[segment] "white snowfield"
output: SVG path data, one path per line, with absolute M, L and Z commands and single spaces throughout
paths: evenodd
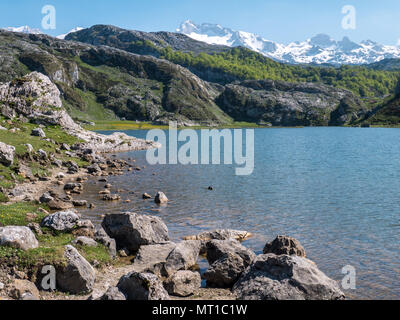
M 28 26 L 22 26 L 20 27 L 11 27 L 3 28 L 3 30 L 7 30 L 8 31 L 21 33 L 32 34 L 43 34 L 43 32 L 39 29 L 31 28 Z M 63 40 L 68 34 L 79 31 L 85 29 L 81 27 L 77 27 L 67 32 L 67 33 L 56 36 L 56 38 L 61 39 Z

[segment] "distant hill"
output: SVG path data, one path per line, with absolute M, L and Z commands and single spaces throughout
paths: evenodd
M 111 26 L 100 25 L 68 34 L 65 41 L 44 35 L 28 34 L 0 31 L 0 54 L 2 61 L 0 68 L 0 81 L 4 82 L 37 71 L 47 75 L 60 89 L 64 106 L 75 119 L 88 120 L 100 120 L 121 118 L 165 124 L 174 119 L 181 125 L 218 125 L 241 121 L 278 126 L 317 125 L 357 125 L 367 120 L 388 97 L 394 94 L 400 72 L 382 71 L 360 66 L 343 66 L 339 68 L 291 65 L 276 62 L 258 53 L 242 47 L 236 48 L 210 45 L 189 38 L 185 35 L 165 32 L 150 33 L 125 30 Z

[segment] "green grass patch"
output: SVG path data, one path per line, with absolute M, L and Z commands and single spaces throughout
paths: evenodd
M 1 225 L 6 226 L 26 226 L 30 222 L 35 222 L 39 223 L 43 219 L 45 215 L 37 210 L 40 208 L 49 209 L 44 205 L 40 205 L 35 203 L 29 202 L 21 202 L 17 203 L 13 203 L 8 205 L 0 205 L 0 221 Z M 32 213 L 37 215 L 37 218 L 34 219 L 34 221 L 28 221 L 26 217 L 27 213 Z
M 99 245 L 95 247 L 81 246 L 75 246 L 78 250 L 87 261 L 92 264 L 96 261 L 101 266 L 112 262 L 112 259 L 109 253 L 107 248 L 103 245 L 101 244 L 97 244 Z
M 94 126 L 86 126 L 85 129 L 95 131 L 104 131 L 127 130 L 142 130 L 161 129 L 166 130 L 170 128 L 165 125 L 155 125 L 150 122 L 123 121 L 97 121 Z M 246 122 L 234 122 L 224 125 L 220 125 L 212 128 L 217 128 L 221 129 L 228 128 L 265 128 L 265 126 L 254 123 Z M 192 126 L 191 129 L 204 129 L 212 127 L 209 126 Z
M 115 120 L 110 121 L 96 121 L 94 126 L 85 126 L 85 129 L 93 131 L 104 131 L 125 130 L 139 130 L 162 129 L 168 129 L 168 126 L 154 125 L 150 122 L 123 121 Z
M 7 167 L 0 164 L 0 187 L 7 189 L 13 188 L 16 184 L 24 181 L 26 179 L 21 175 L 17 174 L 20 162 L 22 162 L 31 169 L 33 176 L 48 176 L 50 170 L 53 166 L 47 164 L 45 165 L 35 161 L 31 161 L 26 156 L 28 150 L 25 144 L 31 144 L 35 152 L 42 148 L 48 155 L 53 154 L 59 159 L 63 161 L 73 160 L 81 167 L 87 166 L 88 163 L 78 158 L 66 156 L 65 151 L 60 151 L 60 144 L 65 143 L 71 145 L 82 142 L 82 140 L 69 134 L 59 126 L 48 126 L 43 128 L 47 138 L 56 142 L 48 141 L 39 137 L 31 136 L 32 129 L 37 128 L 36 124 L 14 121 L 10 123 L 5 121 L 0 117 L 0 124 L 8 129 L 15 128 L 20 129 L 14 133 L 9 130 L 0 130 L 0 141 L 1 141 L 16 148 L 16 155 L 13 166 Z M 5 197 L 0 197 L 0 203 L 5 201 Z

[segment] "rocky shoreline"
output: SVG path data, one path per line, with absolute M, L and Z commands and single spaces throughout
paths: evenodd
M 18 265 L 4 271 L 0 281 L 3 285 L 0 295 L 2 299 L 89 300 L 160 300 L 191 299 L 214 300 L 259 299 L 267 300 L 306 299 L 344 299 L 344 295 L 336 283 L 324 275 L 312 261 L 308 260 L 304 249 L 296 239 L 280 236 L 264 247 L 263 254 L 258 256 L 240 243 L 252 236 L 250 232 L 233 230 L 216 230 L 186 237 L 179 243 L 170 242 L 167 225 L 157 216 L 135 214 L 131 212 L 105 215 L 101 226 L 96 229 L 91 221 L 82 219 L 76 209 L 96 206 L 83 200 L 74 200 L 75 194 L 84 199 L 85 182 L 90 176 L 104 183 L 104 190 L 99 193 L 99 201 L 123 201 L 119 195 L 111 193 L 111 185 L 107 184 L 107 176 L 120 175 L 136 170 L 134 159 L 126 160 L 94 152 L 89 154 L 78 154 L 90 162 L 86 168 L 65 167 L 56 169 L 48 180 L 20 185 L 31 191 L 10 200 L 14 201 L 29 200 L 47 205 L 51 211 L 46 213 L 40 224 L 29 223 L 29 228 L 21 229 L 24 233 L 20 239 L 14 237 L 12 245 L 28 250 L 38 245 L 33 238 L 47 230 L 59 233 L 71 234 L 75 240 L 63 247 L 68 267 L 57 267 L 57 291 L 39 291 L 41 278 L 37 270 L 18 270 Z M 99 245 L 106 247 L 113 262 L 102 266 L 88 262 L 75 247 Z M 208 270 L 200 276 L 197 261 L 203 255 L 209 264 Z M 161 192 L 154 197 L 155 204 L 168 203 L 168 198 Z M 4 228 L 0 228 L 0 238 L 4 239 Z M 206 288 L 201 287 L 202 280 L 206 280 Z M 31 239 L 33 244 L 23 247 Z M 152 196 L 143 194 L 144 199 Z M 2 240 L 2 245 L 8 245 Z
M 86 131 L 74 122 L 63 108 L 57 87 L 44 75 L 35 72 L 25 77 L 0 86 L 1 114 L 5 117 L 2 137 L 14 145 L 1 142 L 0 155 L 2 170 L 9 175 L 8 189 L 2 187 L 1 194 L 6 194 L 8 202 L 0 207 L 0 299 L 27 300 L 126 300 L 215 299 L 270 300 L 305 299 L 332 300 L 345 298 L 337 283 L 321 272 L 314 263 L 306 258 L 305 250 L 296 239 L 281 236 L 265 246 L 262 255 L 257 255 L 241 243 L 252 236 L 250 232 L 234 230 L 214 230 L 186 237 L 179 242 L 171 242 L 167 225 L 158 217 L 128 212 L 104 215 L 101 225 L 96 227 L 92 221 L 82 217 L 77 209 L 87 207 L 95 210 L 96 204 L 84 201 L 85 183 L 89 176 L 95 177 L 105 185 L 99 193 L 99 201 L 126 201 L 107 182 L 107 177 L 143 169 L 136 166 L 134 159 L 123 160 L 106 153 L 110 153 L 159 147 L 155 142 L 141 140 L 119 133 L 108 136 Z M 168 205 L 169 199 L 161 190 L 153 197 L 157 205 Z M 204 274 L 199 273 L 198 260 L 202 256 L 208 261 L 209 267 Z M 26 142 L 22 150 L 20 135 L 24 135 L 34 146 Z M 143 200 L 154 196 L 143 193 Z M 40 167 L 39 173 L 33 174 L 33 169 Z M 202 289 L 202 280 L 206 281 L 206 287 Z M 75 141 L 67 145 L 66 140 Z M 45 133 L 52 134 L 53 140 Z

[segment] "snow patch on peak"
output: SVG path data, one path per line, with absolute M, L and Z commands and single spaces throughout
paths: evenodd
M 68 32 L 69 33 L 58 35 L 56 38 L 63 40 L 64 40 L 67 35 L 71 33 L 77 32 L 84 29 L 85 28 L 79 27 L 77 27 L 73 29 Z
M 33 34 L 42 34 L 42 31 L 39 29 L 30 28 L 29 26 L 22 26 L 18 27 L 7 27 L 2 29 L 8 31 L 20 33 Z
M 211 24 L 209 23 L 197 24 L 187 19 L 176 31 L 182 33 L 194 39 L 211 44 L 225 45 L 232 47 L 242 46 L 262 54 L 277 61 L 289 63 L 306 63 L 325 64 L 325 63 L 337 65 L 346 64 L 364 64 L 377 62 L 383 59 L 394 58 L 400 58 L 400 38 L 396 46 L 388 46 L 382 45 L 370 40 L 363 41 L 359 44 L 352 41 L 346 36 L 341 41 L 337 41 L 325 34 L 319 34 L 302 42 L 296 41 L 287 45 L 267 40 L 256 34 L 243 31 L 236 31 L 222 26 L 218 24 Z

